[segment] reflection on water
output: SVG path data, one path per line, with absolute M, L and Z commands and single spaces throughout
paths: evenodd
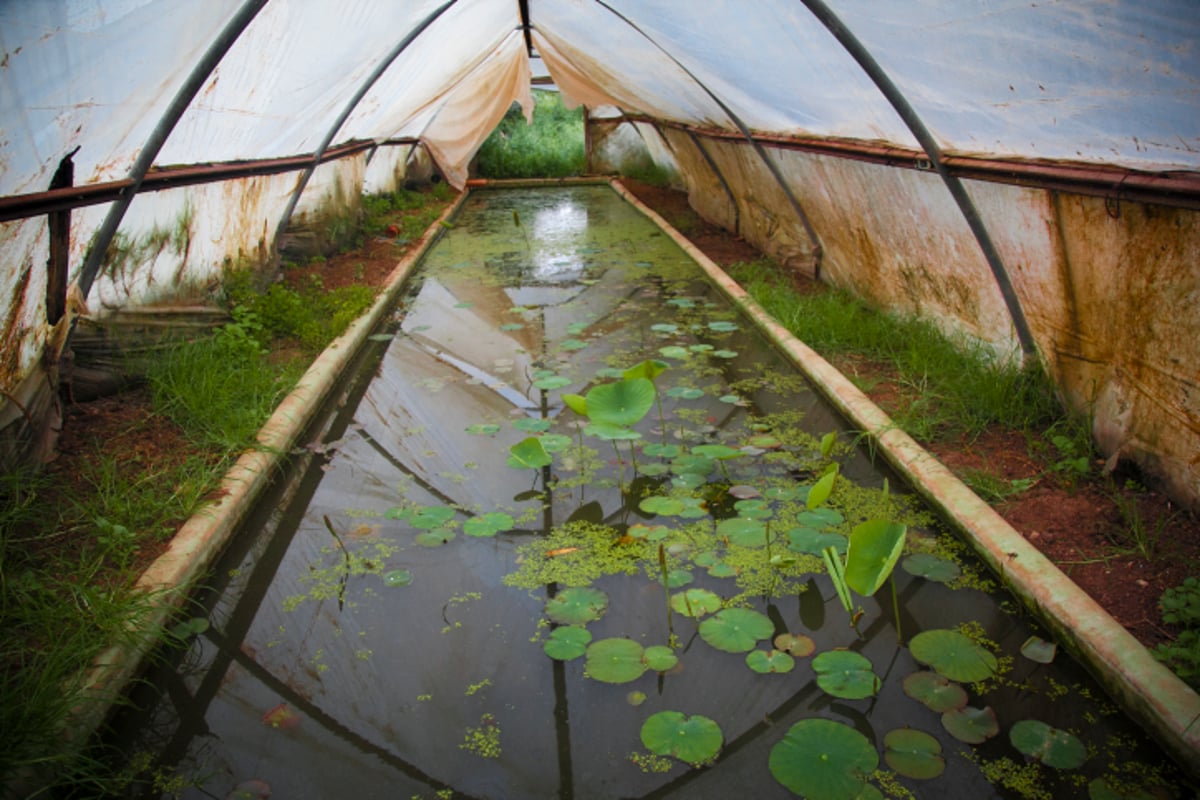
M 899 777 L 884 764 L 875 783 L 949 797 L 1007 796 L 987 778 L 1013 769 L 1047 791 L 1086 796 L 1084 785 L 1025 762 L 1003 734 L 976 750 L 947 735 L 938 716 L 905 695 L 900 681 L 921 667 L 897 640 L 891 591 L 859 599 L 865 613 L 855 632 L 816 555 L 801 548 L 807 501 L 788 492 L 811 485 L 831 463 L 820 454 L 819 437 L 842 426 L 833 413 L 705 281 L 684 253 L 606 187 L 476 193 L 430 254 L 391 323 L 392 340 L 374 347 L 327 417 L 323 443 L 304 449 L 287 491 L 260 510 L 216 572 L 204 612 L 213 624 L 143 695 L 148 710 L 125 720 L 127 748 L 152 753 L 158 770 L 194 781 L 183 797 L 227 797 L 236 788 L 290 798 L 789 797 L 767 768 L 771 750 L 795 721 L 817 716 L 847 724 L 881 750 L 884 733 L 910 725 L 935 735 L 944 749 L 946 774 L 930 783 Z M 971 704 L 994 708 L 1004 730 L 1027 716 L 1088 736 L 1093 750 L 1121 747 L 1085 766 L 1088 779 L 1131 760 L 1154 766 L 1160 755 L 1140 747 L 1078 668 L 1062 657 L 1047 667 L 1011 656 L 1032 632 L 1013 606 L 983 591 L 987 576 L 952 543 L 936 539 L 923 512 L 900 496 L 844 432 L 836 454 L 841 477 L 822 533 L 838 537 L 883 507 L 912 524 L 909 545 L 961 563 L 965 576 L 949 586 L 895 571 L 901 633 L 963 626 L 1001 652 L 1003 675 L 971 690 Z M 712 648 L 686 613 L 668 611 L 658 558 L 692 586 L 765 614 L 776 630 L 811 635 L 819 653 L 844 647 L 866 655 L 883 684 L 877 696 L 851 701 L 821 691 L 807 657 L 786 674 L 762 675 L 747 668 L 745 655 Z M 587 583 L 607 594 L 608 611 L 586 626 L 594 641 L 622 636 L 645 646 L 666 644 L 675 632 L 679 666 L 614 685 L 586 675 L 584 658 L 554 660 L 542 649 L 553 630 L 544 603 L 572 583 Z M 649 358 L 662 360 L 653 407 L 636 425 L 637 439 L 606 440 L 562 399 L 620 379 L 621 372 Z M 639 734 L 646 718 L 663 709 L 707 716 L 721 727 L 725 747 L 715 765 L 700 769 L 649 753 Z M 768 498 L 765 541 L 739 542 L 717 532 L 747 489 Z M 512 447 L 539 436 L 553 461 L 534 470 L 511 466 Z M 720 444 L 738 451 L 699 470 L 684 463 L 696 446 Z M 646 510 L 651 495 L 681 500 L 684 512 Z

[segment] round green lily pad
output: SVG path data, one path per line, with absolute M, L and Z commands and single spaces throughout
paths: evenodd
M 958 740 L 971 744 L 979 744 L 999 733 L 999 726 L 994 712 L 989 705 L 981 709 L 969 706 L 946 712 L 942 715 L 942 726 Z
M 551 390 L 565 387 L 572 383 L 571 379 L 564 376 L 554 375 L 540 378 L 534 381 L 533 385 L 537 388 L 545 390 Z
M 916 779 L 932 779 L 944 773 L 945 765 L 941 745 L 936 738 L 927 733 L 909 728 L 891 730 L 884 737 L 883 743 L 885 748 L 884 757 L 888 765 L 901 775 Z
M 1009 735 L 1011 743 L 1021 752 L 1047 766 L 1062 769 L 1074 769 L 1082 765 L 1087 759 L 1086 747 L 1076 736 L 1066 731 L 1058 729 L 1038 720 L 1023 720 L 1013 725 Z
M 845 699 L 861 699 L 877 694 L 881 684 L 880 679 L 874 673 L 871 661 L 857 652 L 846 650 L 832 650 L 819 654 L 812 662 L 813 669 L 817 674 L 817 682 L 819 687 L 828 694 Z
M 831 528 L 842 524 L 845 520 L 844 516 L 838 511 L 834 509 L 823 507 L 809 510 L 800 514 L 797 518 L 797 522 L 803 526 L 818 528 Z M 811 487 L 801 487 L 805 497 L 811 494 Z
M 850 800 L 860 797 L 868 785 L 866 781 L 879 765 L 879 758 L 875 747 L 864 735 L 848 725 L 820 718 L 809 718 L 796 723 L 772 749 L 769 758 L 769 768 L 774 778 L 792 792 L 810 800 Z
M 951 680 L 967 682 L 976 682 L 984 680 L 994 675 L 999 666 L 993 654 L 960 632 L 946 629 L 933 629 L 917 634 L 910 642 L 910 651 L 916 660 L 931 667 L 939 673 Z
M 478 423 L 469 426 L 465 429 L 468 434 L 474 435 L 491 436 L 499 432 L 501 428 L 499 424 L 483 423 Z
M 644 649 L 643 660 L 648 668 L 657 672 L 665 672 L 675 667 L 678 662 L 678 657 L 670 647 L 662 645 L 653 645 Z
M 933 711 L 942 713 L 963 708 L 968 700 L 967 692 L 959 685 L 932 671 L 920 671 L 908 675 L 903 682 L 903 690 L 906 695 L 920 702 Z
M 453 540 L 456 536 L 454 529 L 446 527 L 442 527 L 431 530 L 423 531 L 417 534 L 414 538 L 415 543 L 422 547 L 431 548 L 439 547 Z
M 551 426 L 551 420 L 543 418 L 526 417 L 517 420 L 513 423 L 513 427 L 518 430 L 529 433 L 539 433 L 547 431 Z M 540 385 L 540 382 L 535 382 L 535 386 Z M 569 379 L 564 379 L 568 383 L 570 383 Z
M 699 618 L 717 611 L 721 608 L 723 602 L 720 596 L 709 590 L 698 588 L 693 588 L 672 595 L 669 603 L 675 612 L 691 617 Z
M 781 673 L 789 672 L 794 668 L 795 662 L 794 658 L 786 652 L 774 649 L 769 651 L 759 650 L 754 650 L 747 654 L 746 663 L 752 670 L 760 674 Z
M 901 567 L 910 574 L 934 582 L 946 583 L 959 577 L 961 573 L 960 569 L 955 563 L 928 553 L 916 553 L 905 558 L 901 563 Z
M 1040 664 L 1048 664 L 1052 662 L 1056 654 L 1057 647 L 1055 643 L 1044 640 L 1036 636 L 1031 636 L 1021 645 L 1020 652 L 1027 658 Z
M 667 587 L 673 589 L 682 587 L 692 583 L 694 579 L 693 575 L 689 570 L 676 568 L 669 570 L 666 577 L 666 583 Z M 659 582 L 662 582 L 661 573 L 658 578 Z
M 641 676 L 647 668 L 643 660 L 644 651 L 641 645 L 629 639 L 619 637 L 603 639 L 592 643 L 587 647 L 585 671 L 588 676 L 601 682 L 617 684 L 630 682 Z
M 383 577 L 386 585 L 392 587 L 401 587 L 410 585 L 413 580 L 413 576 L 410 570 L 401 568 L 386 572 Z
M 820 556 L 826 548 L 833 546 L 840 556 L 846 553 L 848 542 L 847 538 L 840 534 L 808 527 L 799 527 L 787 531 L 786 535 L 789 542 L 788 547 L 791 551 Z
M 698 766 L 709 763 L 717 756 L 723 743 L 723 735 L 719 726 L 715 721 L 700 715 L 687 716 L 677 711 L 661 711 L 649 717 L 642 726 L 640 735 L 643 745 L 656 755 L 671 756 L 694 766 Z
M 544 652 L 550 657 L 556 660 L 565 661 L 572 660 L 585 654 L 587 646 L 593 638 L 591 632 L 581 626 L 572 625 L 559 627 L 554 629 L 543 646 Z
M 775 637 L 774 642 L 776 649 L 784 651 L 795 657 L 807 657 L 815 651 L 816 644 L 812 638 L 802 634 L 783 633 Z
M 608 607 L 609 597 L 603 592 L 591 587 L 571 587 L 560 590 L 554 597 L 547 601 L 545 611 L 552 621 L 565 625 L 570 624 L 584 623 L 598 619 L 604 614 Z
M 744 547 L 764 547 L 767 543 L 765 526 L 760 520 L 741 517 L 736 517 L 723 520 L 718 524 L 716 531 L 718 535 L 727 539 L 730 543 Z
M 409 523 L 415 528 L 425 530 L 432 530 L 443 526 L 455 516 L 455 510 L 447 506 L 433 506 L 429 507 L 422 507 L 414 511 L 409 518 Z
M 739 608 L 726 608 L 700 623 L 699 632 L 702 639 L 714 648 L 727 652 L 747 652 L 753 649 L 757 641 L 769 638 L 774 630 L 774 625 L 766 615 L 751 609 Z
M 658 495 L 654 495 L 643 499 L 639 503 L 639 509 L 647 513 L 662 516 L 672 516 L 680 514 L 686 507 L 680 499 Z
M 510 530 L 515 523 L 514 519 L 511 515 L 501 512 L 487 512 L 471 518 L 463 523 L 463 532 L 467 535 L 475 537 L 491 537 L 501 532 Z

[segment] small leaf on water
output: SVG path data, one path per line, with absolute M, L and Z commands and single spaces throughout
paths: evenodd
M 995 674 L 998 664 L 994 655 L 960 632 L 946 629 L 932 629 L 917 634 L 909 643 L 911 653 L 916 660 L 931 667 L 939 673 L 953 681 L 972 682 L 983 681 Z
M 515 522 L 511 515 L 501 512 L 487 512 L 467 520 L 463 525 L 463 532 L 467 535 L 475 537 L 490 537 L 512 528 Z
M 546 603 L 546 612 L 552 621 L 564 624 L 585 623 L 599 619 L 607 611 L 609 599 L 605 593 L 592 587 L 570 587 L 561 590 Z
M 646 720 L 641 729 L 640 737 L 644 746 L 656 755 L 671 756 L 694 766 L 700 766 L 713 760 L 719 752 L 723 743 L 723 735 L 718 724 L 709 718 L 699 715 L 689 717 L 678 711 L 661 711 Z
M 585 674 L 595 680 L 608 683 L 627 683 L 641 676 L 647 668 L 643 660 L 644 651 L 641 645 L 628 638 L 607 638 L 592 643 L 587 647 L 586 655 Z
M 943 727 L 955 738 L 969 744 L 979 744 L 999 733 L 999 726 L 994 712 L 989 705 L 981 709 L 969 706 L 945 712 L 942 716 Z
M 1057 647 L 1055 643 L 1044 640 L 1036 636 L 1031 636 L 1021 645 L 1020 652 L 1027 658 L 1040 664 L 1049 664 L 1054 660 Z
M 793 793 L 814 800 L 845 800 L 860 798 L 868 785 L 866 781 L 878 767 L 879 759 L 875 746 L 863 734 L 846 724 L 819 718 L 809 718 L 794 724 L 770 752 L 769 769 L 774 778 Z
M 845 650 L 825 651 L 812 660 L 812 668 L 817 674 L 817 685 L 827 693 L 843 699 L 861 699 L 877 694 L 881 685 L 880 679 L 874 673 L 871 661 L 857 652 Z
M 754 650 L 747 654 L 746 661 L 747 666 L 754 671 L 761 674 L 784 673 L 790 672 L 794 668 L 795 662 L 793 657 L 788 653 L 781 650 Z
M 952 562 L 927 553 L 916 553 L 905 558 L 901 564 L 902 568 L 910 574 L 934 582 L 946 583 L 959 577 L 961 572 L 958 566 Z
M 501 426 L 497 424 L 491 424 L 479 423 L 468 426 L 465 430 L 468 434 L 475 435 L 483 435 L 490 436 L 500 432 Z
M 774 625 L 767 616 L 755 610 L 743 608 L 726 608 L 700 623 L 699 630 L 702 639 L 714 648 L 727 652 L 747 652 L 753 649 L 757 641 L 769 638 L 774 630 Z
M 561 661 L 573 660 L 583 655 L 592 639 L 592 634 L 582 626 L 570 625 L 559 627 L 554 629 L 543 646 L 544 652 L 553 659 Z
M 674 668 L 678 662 L 678 657 L 671 648 L 663 645 L 655 645 L 644 648 L 643 660 L 649 669 L 658 672 L 665 672 Z
M 775 637 L 774 644 L 777 649 L 784 651 L 795 657 L 807 657 L 815 651 L 815 643 L 813 639 L 803 634 L 782 633 Z
M 1060 769 L 1074 769 L 1082 765 L 1087 759 L 1087 751 L 1085 746 L 1075 735 L 1037 720 L 1030 719 L 1017 722 L 1010 730 L 1009 738 L 1014 747 L 1021 752 L 1048 766 Z
M 901 728 L 890 731 L 884 736 L 885 760 L 890 767 L 906 777 L 917 779 L 931 779 L 943 774 L 945 767 L 941 745 L 936 738 L 925 732 L 908 728 Z
M 966 691 L 959 685 L 932 671 L 920 671 L 908 675 L 903 682 L 903 690 L 906 695 L 920 702 L 933 711 L 942 713 L 963 708 L 969 699 Z
M 394 587 L 402 587 L 410 585 L 413 580 L 413 576 L 410 570 L 401 568 L 390 571 L 383 576 L 384 581 L 387 586 Z

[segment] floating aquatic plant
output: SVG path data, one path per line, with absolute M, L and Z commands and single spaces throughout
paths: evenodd
M 671 756 L 694 766 L 701 766 L 715 759 L 723 745 L 723 735 L 716 721 L 700 715 L 687 716 L 681 712 L 668 710 L 655 713 L 643 723 L 640 734 L 643 745 L 654 754 L 662 756 Z
M 509 530 L 515 525 L 514 518 L 509 514 L 501 512 L 487 512 L 471 518 L 463 523 L 463 531 L 466 535 L 480 538 L 491 537 L 501 532 Z
M 966 682 L 976 682 L 985 680 L 995 674 L 998 668 L 998 662 L 993 654 L 960 632 L 946 629 L 934 629 L 921 632 L 914 637 L 909 644 L 911 653 L 916 660 L 931 667 L 940 674 L 951 680 Z
M 925 732 L 909 728 L 890 730 L 883 738 L 885 760 L 890 767 L 900 774 L 913 779 L 932 779 L 942 774 L 945 769 L 945 761 L 942 755 L 942 748 L 937 739 Z
M 603 591 L 590 587 L 569 587 L 559 591 L 555 596 L 547 601 L 545 608 L 547 616 L 555 622 L 566 625 L 590 622 L 599 619 L 608 608 L 609 598 Z
M 565 661 L 572 660 L 585 654 L 588 645 L 592 640 L 593 636 L 586 628 L 576 625 L 559 626 L 552 631 L 543 646 L 544 653 L 555 660 Z
M 906 695 L 920 702 L 928 708 L 939 713 L 961 709 L 966 705 L 968 698 L 966 691 L 959 685 L 932 671 L 920 671 L 908 675 L 903 682 L 903 690 Z
M 776 780 L 791 791 L 809 800 L 857 800 L 868 787 L 867 780 L 879 765 L 878 753 L 870 741 L 861 733 L 845 724 L 819 718 L 809 718 L 794 724 L 770 752 L 769 769 Z
M 691 617 L 697 618 L 714 613 L 720 609 L 723 603 L 721 597 L 710 590 L 699 588 L 692 588 L 671 596 L 670 605 L 675 612 Z
M 816 644 L 812 638 L 802 634 L 783 633 L 775 637 L 774 642 L 776 649 L 781 650 L 795 657 L 807 657 L 815 651 Z
M 1023 720 L 1013 725 L 1009 732 L 1009 738 L 1014 747 L 1024 754 L 1048 766 L 1060 769 L 1074 769 L 1082 765 L 1087 759 L 1087 750 L 1083 743 L 1074 735 L 1066 731 L 1055 728 L 1040 720 Z
M 971 744 L 979 744 L 999 733 L 999 726 L 994 712 L 990 706 L 980 708 L 966 706 L 943 713 L 941 721 L 944 728 L 958 740 Z
M 871 696 L 877 693 L 881 685 L 880 679 L 873 671 L 873 666 L 869 659 L 857 652 L 846 650 L 834 650 L 822 653 L 813 659 L 812 667 L 817 676 L 818 686 L 827 693 L 843 699 L 860 699 Z
M 754 671 L 761 674 L 784 673 L 790 672 L 795 667 L 795 660 L 788 652 L 773 649 L 768 651 L 762 650 L 754 650 L 747 654 L 746 659 L 747 666 Z
M 1056 644 L 1042 639 L 1036 636 L 1030 636 L 1022 645 L 1020 649 L 1021 654 L 1031 660 L 1041 664 L 1049 664 L 1054 660 L 1057 649 Z
M 928 553 L 915 553 L 905 558 L 901 564 L 902 568 L 911 575 L 935 582 L 947 583 L 959 577 L 961 573 L 960 568 L 953 562 Z
M 413 575 L 409 569 L 399 568 L 390 571 L 384 574 L 383 577 L 385 584 L 391 587 L 401 587 L 410 585 L 413 580 Z
M 766 615 L 751 609 L 741 608 L 727 608 L 700 623 L 699 630 L 702 639 L 714 648 L 727 652 L 747 652 L 753 649 L 758 641 L 770 638 L 774 630 L 774 625 Z

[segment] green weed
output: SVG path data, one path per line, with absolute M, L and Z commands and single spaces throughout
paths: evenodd
M 534 91 L 535 107 L 532 125 L 527 125 L 520 107 L 514 104 L 479 150 L 475 167 L 479 175 L 486 178 L 506 178 L 567 177 L 581 174 L 585 166 L 585 160 L 582 109 L 567 110 L 557 92 Z
M 1200 578 L 1188 577 L 1180 586 L 1167 589 L 1158 602 L 1164 623 L 1184 628 L 1174 641 L 1161 644 L 1152 650 L 1154 657 L 1169 666 L 1178 676 L 1195 688 L 1200 689 Z

